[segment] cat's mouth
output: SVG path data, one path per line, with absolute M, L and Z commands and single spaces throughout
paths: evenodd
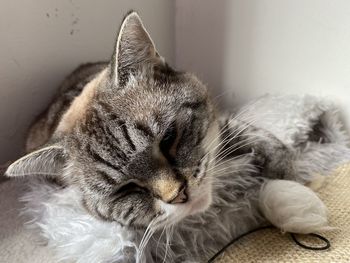
M 180 221 L 186 217 L 192 215 L 200 213 L 206 211 L 210 206 L 212 202 L 212 180 L 210 176 L 208 176 L 207 171 L 208 167 L 205 164 L 205 170 L 202 172 L 200 180 L 198 184 L 189 188 L 187 194 L 188 192 L 188 201 L 183 203 L 175 204 L 170 204 L 161 202 L 160 207 L 167 219 L 168 224 L 174 224 Z

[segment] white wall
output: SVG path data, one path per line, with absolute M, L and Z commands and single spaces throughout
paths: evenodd
M 290 93 L 307 93 L 326 96 L 336 100 L 343 109 L 346 120 L 350 119 L 350 1 L 344 0 L 224 0 L 217 1 L 206 0 L 176 0 L 176 63 L 178 67 L 196 72 L 209 84 L 216 94 L 226 90 L 233 90 L 242 98 L 248 98 L 269 92 Z
M 13 159 L 17 157 L 23 144 L 24 134 L 29 124 L 33 119 L 48 103 L 63 78 L 75 67 L 83 62 L 107 60 L 111 55 L 118 28 L 125 13 L 132 8 L 139 11 L 161 54 L 173 62 L 174 40 L 174 3 L 169 0 L 101 0 L 97 1 L 71 0 L 56 1 L 52 0 L 13 0 L 9 1 L 0 1 L 0 121 L 0 163 Z

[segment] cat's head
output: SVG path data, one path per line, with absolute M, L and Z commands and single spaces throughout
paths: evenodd
M 133 12 L 126 17 L 121 26 L 114 53 L 108 66 L 89 83 L 62 117 L 50 143 L 46 146 L 20 159 L 9 167 L 6 175 L 13 176 L 24 174 L 46 174 L 75 187 L 82 193 L 82 202 L 89 212 L 102 219 L 116 221 L 125 225 L 145 227 L 156 218 L 169 224 L 177 222 L 186 216 L 206 210 L 212 202 L 212 181 L 208 171 L 213 164 L 214 149 L 217 144 L 218 127 L 213 107 L 208 96 L 206 88 L 193 74 L 178 72 L 169 67 L 158 53 L 150 37 L 137 14 Z

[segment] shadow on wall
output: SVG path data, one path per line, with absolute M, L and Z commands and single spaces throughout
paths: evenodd
M 219 107 L 226 107 L 235 101 L 235 89 L 242 85 L 232 82 L 232 86 L 228 87 L 224 80 L 228 74 L 235 74 L 236 70 L 233 68 L 227 68 L 230 60 L 234 60 L 239 61 L 239 72 L 245 74 L 245 79 L 250 79 L 249 74 L 252 74 L 251 56 L 254 52 L 254 23 L 255 15 L 254 9 L 256 5 L 253 1 L 240 1 L 241 5 L 239 10 L 232 9 L 232 0 L 210 1 L 212 0 L 176 0 L 176 37 L 175 54 L 176 64 L 180 69 L 192 71 L 207 85 Z M 231 23 L 238 24 L 245 29 L 238 31 L 232 32 Z M 235 46 L 234 50 L 231 45 Z
M 222 1 L 194 0 L 189 1 L 185 0 L 176 0 L 176 7 L 175 36 L 176 41 L 175 46 L 175 62 L 178 68 L 184 70 L 189 70 L 195 73 L 210 89 L 213 97 L 217 97 L 222 94 L 223 80 L 224 53 L 226 48 L 225 44 L 226 32 L 226 22 L 228 13 L 226 7 L 229 1 L 225 0 Z

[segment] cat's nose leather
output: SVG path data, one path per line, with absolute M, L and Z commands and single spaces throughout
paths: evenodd
M 186 191 L 187 186 L 186 188 L 185 184 L 179 191 L 176 197 L 169 201 L 170 204 L 174 204 L 183 203 L 187 202 L 188 198 Z

